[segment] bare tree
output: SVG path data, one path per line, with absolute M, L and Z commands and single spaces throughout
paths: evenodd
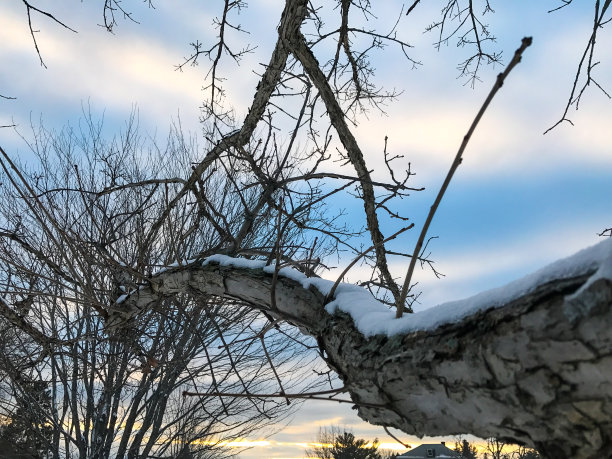
M 104 305 L 116 303 L 141 288 L 143 277 L 170 265 L 215 249 L 232 228 L 243 228 L 242 206 L 255 207 L 261 204 L 256 190 L 233 195 L 240 171 L 231 172 L 229 179 L 213 173 L 197 185 L 198 199 L 174 207 L 173 214 L 154 235 L 149 232 L 176 189 L 184 185 L 184 179 L 174 177 L 173 164 L 188 164 L 196 147 L 175 130 L 169 137 L 165 151 L 146 151 L 132 118 L 122 137 L 108 143 L 100 134 L 102 126 L 87 118 L 81 132 L 50 133 L 40 128 L 31 144 L 39 159 L 38 168 L 23 170 L 7 159 L 0 204 L 3 311 L 12 303 L 11 318 L 35 326 L 37 333 L 14 336 L 0 355 L 6 393 L 0 404 L 6 416 L 11 417 L 33 380 L 49 385 L 52 405 L 28 404 L 33 417 L 54 428 L 47 447 L 54 457 L 119 457 L 164 456 L 177 447 L 221 457 L 220 441 L 242 437 L 252 431 L 282 420 L 290 408 L 285 400 L 237 399 L 214 395 L 197 399 L 182 397 L 182 391 L 195 390 L 201 393 L 263 392 L 276 390 L 281 376 L 285 390 L 308 387 L 309 360 L 313 360 L 312 346 L 298 341 L 296 331 L 272 322 L 236 301 L 186 292 L 164 298 L 121 333 L 108 336 L 103 327 L 108 314 Z M 244 239 L 261 252 L 276 240 L 268 231 L 277 224 L 274 216 L 257 215 Z M 288 245 L 297 243 L 292 234 L 283 235 Z
M 486 451 L 490 454 L 492 459 L 509 459 L 511 453 L 505 453 L 504 449 L 508 446 L 506 442 L 497 438 L 491 437 L 492 438 L 487 438 L 486 443 Z
M 224 59 L 238 60 L 252 48 L 232 49 L 231 34 L 242 30 L 234 15 L 245 3 L 226 0 L 216 21 L 217 41 L 208 47 L 198 42 L 179 68 L 205 60 L 208 66 L 203 113 L 204 143 L 196 158 L 175 154 L 186 149 L 182 141 L 160 158 L 178 167 L 145 174 L 132 160 L 128 174 L 124 155 L 102 148 L 95 130 L 84 150 L 92 155 L 83 164 L 72 153 L 71 144 L 62 149 L 64 168 L 47 165 L 46 153 L 40 154 L 42 172 L 17 165 L 3 149 L 0 160 L 4 170 L 2 256 L 7 266 L 2 279 L 7 300 L 0 302 L 0 311 L 6 320 L 26 333 L 31 342 L 25 363 L 51 371 L 67 417 L 76 419 L 82 412 L 70 406 L 81 396 L 92 413 L 107 407 L 108 389 L 94 402 L 102 365 L 96 358 L 115 359 L 111 368 L 134 368 L 142 385 L 153 375 L 182 375 L 160 392 L 145 384 L 146 400 L 166 406 L 168 391 L 193 383 L 180 410 L 203 409 L 214 401 L 208 420 L 217 420 L 233 413 L 226 405 L 247 404 L 249 420 L 259 421 L 297 398 L 319 398 L 355 404 L 362 419 L 421 435 L 473 433 L 482 437 L 499 437 L 535 446 L 547 457 L 596 457 L 612 448 L 612 388 L 609 375 L 612 282 L 606 270 L 612 256 L 594 257 L 568 274 L 554 272 L 502 304 L 491 304 L 429 330 L 416 327 L 409 332 L 368 334 L 348 314 L 332 310 L 342 292 L 364 292 L 341 283 L 355 264 L 369 265 L 371 274 L 359 284 L 402 316 L 417 297 L 412 279 L 415 266 L 434 267 L 426 254 L 428 227 L 480 119 L 532 41 L 525 37 L 500 74 L 466 134 L 412 252 L 391 251 L 389 242 L 415 226 L 396 209 L 396 203 L 418 188 L 409 186 L 411 168 L 384 143 L 375 176 L 353 133 L 361 115 L 369 109 L 380 109 L 398 93 L 377 87 L 369 55 L 391 45 L 414 66 L 409 43 L 398 34 L 400 22 L 420 5 L 418 0 L 399 13 L 389 32 L 381 33 L 368 25 L 374 14 L 371 2 L 342 0 L 333 4 L 287 0 L 279 19 L 277 40 L 260 78 L 246 116 L 240 121 L 223 96 Z M 499 63 L 502 54 L 488 49 L 494 38 L 472 1 L 449 1 L 429 29 L 438 31 L 438 46 L 453 39 L 475 51 L 459 68 L 473 84 L 485 63 Z M 291 391 L 296 355 L 313 347 L 336 375 L 324 390 L 306 390 L 301 378 Z M 363 207 L 362 221 L 352 226 L 333 205 L 332 196 L 351 193 Z M 325 286 L 316 275 L 333 254 L 353 257 L 334 284 Z M 123 436 L 118 451 L 133 456 L 152 449 L 141 430 Z M 609 1 L 595 1 L 595 22 L 586 54 L 594 52 L 596 35 L 606 23 Z M 130 412 L 155 433 L 165 425 L 159 409 L 148 412 L 134 407 Z M 72 422 L 64 442 L 82 450 L 98 444 L 96 435 L 81 443 L 80 423 Z M 116 26 L 115 14 L 123 13 L 120 2 L 103 2 L 106 28 Z M 396 259 L 409 260 L 403 282 L 398 283 L 389 266 Z M 593 82 L 594 61 L 582 59 L 576 73 Z M 127 372 L 113 379 L 117 392 L 132 386 L 135 376 Z M 201 366 L 186 366 L 182 352 L 193 355 L 204 352 Z M 106 418 L 95 417 L 87 433 L 111 428 Z M 131 143 L 119 143 L 136 159 L 143 153 Z M 296 329 L 315 340 L 302 343 L 290 330 Z M 188 424 L 195 414 L 177 410 L 176 414 Z M 575 82 L 569 106 L 583 93 Z M 54 142 L 38 137 L 34 151 Z M 487 0 L 480 5 L 487 15 L 493 11 Z M 90 385 L 73 387 L 86 374 Z M 387 231 L 387 220 L 400 223 Z M 209 340 L 220 348 L 212 354 Z

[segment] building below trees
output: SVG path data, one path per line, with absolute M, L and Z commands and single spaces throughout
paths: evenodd
M 457 458 L 461 457 L 458 452 L 447 447 L 444 441 L 437 444 L 423 444 L 404 453 L 396 457 L 396 459 L 416 459 L 439 458 Z

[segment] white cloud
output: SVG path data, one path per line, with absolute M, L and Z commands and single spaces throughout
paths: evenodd
M 121 114 L 124 119 L 135 102 L 140 108 L 141 120 L 148 126 L 165 128 L 171 118 L 180 111 L 184 123 L 189 129 L 198 130 L 199 104 L 203 97 L 204 68 L 188 69 L 183 73 L 174 72 L 174 67 L 188 51 L 187 41 L 212 39 L 214 32 L 211 23 L 217 11 L 204 12 L 190 3 L 182 6 L 159 5 L 159 10 L 140 9 L 142 24 L 120 23 L 115 37 L 90 24 L 100 21 L 100 12 L 75 7 L 80 16 L 67 10 L 59 16 L 71 25 L 80 25 L 78 36 L 37 16 L 42 30 L 38 37 L 42 52 L 49 69 L 39 67 L 22 8 L 4 9 L 0 37 L 4 45 L 0 56 L 9 68 L 21 68 L 20 76 L 8 86 L 23 102 L 14 114 L 18 123 L 26 125 L 31 110 L 64 122 L 74 116 L 67 111 L 79 112 L 81 102 L 90 100 L 96 109 Z M 551 168 L 570 167 L 574 164 L 612 164 L 606 127 L 612 117 L 612 105 L 598 95 L 576 116 L 577 128 L 563 126 L 545 137 L 540 134 L 556 119 L 569 86 L 565 74 L 571 75 L 584 40 L 583 27 L 542 34 L 525 56 L 525 62 L 516 69 L 486 114 L 467 149 L 460 173 L 465 176 L 498 175 L 533 169 L 546 174 Z M 408 63 L 397 60 L 387 76 L 379 72 L 380 80 L 391 86 L 401 84 L 408 91 L 388 108 L 389 118 L 373 113 L 354 130 L 361 142 L 369 164 L 378 166 L 382 157 L 383 138 L 389 135 L 389 148 L 395 153 L 402 153 L 418 175 L 413 181 L 425 184 L 444 175 L 491 82 L 486 80 L 474 91 L 464 88 L 446 70 L 447 52 L 434 54 L 424 67 L 410 72 Z M 258 43 L 261 48 L 256 55 L 249 56 L 242 67 L 228 66 L 231 76 L 227 81 L 228 101 L 244 113 L 251 99 L 256 77 L 248 69 L 266 61 L 269 45 Z M 257 10 L 253 7 L 244 11 L 238 19 L 250 21 L 257 35 L 236 38 L 238 46 L 266 30 L 255 20 Z M 428 35 L 418 40 L 422 48 L 432 37 Z M 605 52 L 607 42 L 602 42 L 599 50 Z M 270 14 L 272 6 L 267 3 L 263 6 Z M 274 27 L 268 27 L 268 34 L 274 33 Z
M 48 68 L 41 67 L 29 34 L 26 17 L 17 9 L 2 5 L 0 40 L 3 44 L 0 55 L 6 69 L 20 69 L 19 77 L 7 78 L 2 84 L 0 93 L 18 97 L 18 102 L 7 106 L 15 122 L 23 128 L 28 126 L 31 113 L 37 119 L 40 113 L 47 124 L 56 123 L 58 128 L 79 116 L 82 103 L 90 103 L 96 112 L 106 111 L 106 118 L 121 121 L 127 118 L 135 104 L 139 107 L 141 124 L 151 131 L 159 127 L 164 132 L 171 119 L 180 114 L 184 126 L 190 130 L 199 130 L 199 107 L 204 97 L 202 88 L 205 84 L 205 58 L 200 67 L 186 67 L 184 72 L 176 72 L 175 67 L 190 51 L 187 40 L 211 40 L 215 32 L 212 26 L 212 16 L 199 8 L 190 10 L 172 7 L 170 11 L 182 21 L 180 27 L 194 33 L 198 29 L 197 36 L 188 38 L 181 34 L 186 32 L 159 31 L 145 24 L 120 23 L 115 36 L 92 24 L 101 23 L 100 12 L 95 10 L 96 16 L 84 18 L 58 7 L 58 18 L 71 25 L 78 24 L 79 33 L 75 34 L 53 23 L 41 23 L 41 33 L 37 35 L 42 56 Z M 225 83 L 228 103 L 246 110 L 255 84 L 255 77 L 251 72 L 237 71 L 233 62 L 224 71 L 231 71 L 232 78 Z M 157 26 L 166 27 L 164 12 L 143 10 L 158 22 Z M 44 22 L 38 16 L 35 23 Z M 89 11 L 81 11 L 82 17 Z
M 589 88 L 579 111 L 572 110 L 569 115 L 575 123 L 575 128 L 565 123 L 545 136 L 543 132 L 558 120 L 569 95 L 577 64 L 588 37 L 588 30 L 581 23 L 565 28 L 539 28 L 531 48 L 526 51 L 523 61 L 511 74 L 485 114 L 469 144 L 459 174 L 471 177 L 502 175 L 533 170 L 538 174 L 549 174 L 554 170 L 579 166 L 611 165 L 609 126 L 612 119 L 612 103 L 593 85 Z M 369 120 L 363 120 L 356 132 L 372 166 L 380 164 L 384 136 L 389 135 L 389 145 L 393 152 L 404 154 L 406 162 L 410 161 L 417 176 L 415 180 L 427 182 L 446 173 L 469 126 L 495 79 L 495 73 L 483 72 L 483 81 L 473 90 L 461 86 L 453 77 L 454 68 L 446 60 L 457 57 L 445 50 L 432 56 L 429 63 L 415 71 L 410 71 L 408 64 L 398 60 L 388 67 L 387 85 L 403 87 L 407 90 L 388 110 L 388 117 L 371 114 Z M 597 72 L 601 84 L 612 91 L 612 34 L 603 34 L 597 50 L 602 61 Z

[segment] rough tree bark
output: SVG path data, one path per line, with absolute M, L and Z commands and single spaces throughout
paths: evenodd
M 306 289 L 296 281 L 280 276 L 276 281 L 261 269 L 250 269 L 195 262 L 190 265 L 165 271 L 153 277 L 151 286 L 144 287 L 113 309 L 108 327 L 112 329 L 153 305 L 162 297 L 188 290 L 238 299 L 277 318 L 291 322 L 305 333 L 315 337 L 329 366 L 338 373 L 363 419 L 374 424 L 396 427 L 409 434 L 448 435 L 468 432 L 484 437 L 494 436 L 536 447 L 547 458 L 573 457 L 580 458 L 602 457 L 612 449 L 612 337 L 609 332 L 612 325 L 612 280 L 609 275 L 593 279 L 594 267 L 567 278 L 559 277 L 500 307 L 493 307 L 435 329 L 390 337 L 379 335 L 367 338 L 356 328 L 351 318 L 344 313 L 328 314 L 325 309 L 325 297 L 313 287 Z M 275 308 L 271 303 L 271 288 L 275 290 Z

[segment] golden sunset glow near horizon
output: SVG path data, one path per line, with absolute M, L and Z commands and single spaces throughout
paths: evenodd
M 543 136 L 543 132 L 558 120 L 568 97 L 577 64 L 592 27 L 591 6 L 576 5 L 553 14 L 540 2 L 500 2 L 488 18 L 506 62 L 524 36 L 533 36 L 534 43 L 494 101 L 477 130 L 429 232 L 439 237 L 430 244 L 437 269 L 446 276 L 438 280 L 429 270 L 415 275 L 422 292 L 416 312 L 502 285 L 601 240 L 596 233 L 612 226 L 612 200 L 610 196 L 612 103 L 595 89 L 586 95 L 579 111 L 570 113 L 575 126 L 565 123 Z M 3 65 L 0 93 L 17 97 L 16 101 L 1 101 L 0 125 L 15 124 L 19 129 L 1 131 L 3 149 L 27 159 L 28 149 L 19 133 L 29 133 L 30 124 L 42 118 L 50 130 L 77 124 L 85 109 L 103 118 L 108 129 L 120 130 L 136 106 L 139 126 L 153 138 L 165 138 L 169 126 L 179 119 L 184 131 L 200 132 L 200 108 L 205 77 L 204 67 L 189 67 L 178 73 L 174 68 L 189 51 L 189 42 L 210 40 L 214 32 L 211 24 L 220 11 L 217 2 L 155 2 L 155 10 L 138 1 L 132 7 L 139 22 L 121 21 L 112 36 L 100 27 L 100 10 L 86 2 L 56 0 L 45 5 L 66 23 L 79 28 L 77 35 L 37 16 L 37 37 L 47 68 L 40 66 L 21 2 L 0 2 L 0 58 Z M 371 111 L 354 130 L 370 166 L 381 167 L 375 160 L 388 135 L 390 148 L 411 162 L 411 185 L 426 188 L 403 201 L 407 212 L 419 230 L 467 129 L 501 68 L 484 68 L 474 90 L 457 78 L 457 66 L 463 54 L 452 44 L 437 51 L 431 46 L 436 36 L 422 31 L 440 13 L 439 5 L 423 4 L 416 7 L 414 18 L 402 19 L 401 32 L 414 47 L 409 52 L 424 64 L 415 70 L 391 45 L 373 58 L 379 85 L 404 91 L 380 113 Z M 288 421 L 225 445 L 240 450 L 239 459 L 305 459 L 304 451 L 314 443 L 321 428 L 336 426 L 370 442 L 379 439 L 381 449 L 406 451 L 380 427 L 363 422 L 349 405 L 309 400 L 300 405 Z M 259 47 L 232 70 L 225 84 L 227 100 L 241 116 L 252 100 L 260 62 L 268 62 L 284 2 L 264 0 L 250 2 L 237 21 L 251 34 L 241 39 L 255 41 Z M 598 38 L 602 80 L 612 90 L 612 33 Z M 393 434 L 412 447 L 425 443 L 441 443 L 454 448 L 455 437 L 415 437 L 392 429 Z M 382 2 L 377 19 L 385 31 L 396 18 L 402 2 Z M 348 201 L 338 206 L 361 218 L 363 209 Z M 350 283 L 360 280 L 365 271 L 357 267 L 346 277 Z M 404 272 L 407 263 L 393 262 L 391 272 Z M 401 243 L 413 248 L 415 234 Z M 322 275 L 335 280 L 338 268 Z M 482 451 L 481 439 L 468 437 Z M 342 265 L 334 258 L 329 265 Z
M 280 442 L 272 440 L 260 439 L 256 440 L 242 439 L 230 442 L 221 442 L 227 446 L 238 449 L 247 448 L 254 448 L 259 456 L 252 456 L 253 458 L 258 457 L 269 457 L 265 454 L 276 454 L 275 451 L 287 449 L 304 451 L 315 446 L 319 447 L 323 444 L 314 442 Z M 397 453 L 403 453 L 409 449 L 396 442 L 383 442 L 378 445 L 379 450 L 391 450 Z M 486 443 L 476 439 L 470 442 L 477 450 L 481 454 L 486 452 Z M 303 454 L 294 456 L 268 456 L 277 459 L 308 459 L 308 456 Z M 410 449 L 415 448 L 423 444 L 440 443 L 445 440 L 435 441 L 425 441 L 421 439 L 419 442 L 410 443 Z M 449 438 L 445 443 L 448 448 L 455 448 L 455 438 Z M 509 444 L 504 450 L 505 453 L 510 453 L 517 448 Z M 371 447 L 374 443 L 368 442 L 365 447 Z

